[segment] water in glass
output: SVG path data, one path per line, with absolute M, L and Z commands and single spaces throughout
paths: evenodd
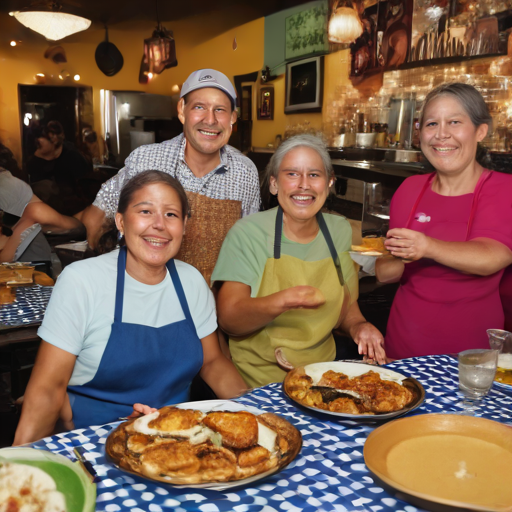
M 472 349 L 459 353 L 459 388 L 466 397 L 477 399 L 483 397 L 488 393 L 493 383 L 496 372 L 498 351 L 486 349 Z

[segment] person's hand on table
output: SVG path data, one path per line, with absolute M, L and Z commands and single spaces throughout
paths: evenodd
M 388 362 L 384 348 L 384 338 L 378 329 L 370 323 L 365 321 L 352 326 L 350 333 L 354 341 L 358 346 L 358 353 L 364 355 L 365 361 L 370 360 L 376 360 L 380 364 L 385 364 Z
M 131 419 L 136 418 L 145 415 L 150 414 L 157 411 L 157 409 L 144 404 L 137 403 L 133 405 L 133 412 L 126 418 Z
M 387 231 L 387 238 L 384 242 L 386 249 L 394 256 L 401 259 L 406 263 L 428 257 L 428 253 L 430 245 L 430 238 L 424 234 L 420 232 L 404 228 L 395 228 Z

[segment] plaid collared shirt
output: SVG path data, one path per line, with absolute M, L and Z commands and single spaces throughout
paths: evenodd
M 144 145 L 133 151 L 125 161 L 125 166 L 112 178 L 103 184 L 95 199 L 93 205 L 103 210 L 108 218 L 114 218 L 117 209 L 120 192 L 126 182 L 140 172 L 147 170 L 158 170 L 168 173 L 180 181 L 186 191 L 198 193 L 214 199 L 227 199 L 241 201 L 242 205 L 242 217 L 257 212 L 260 205 L 260 189 L 258 172 L 253 162 L 237 150 L 228 145 L 224 146 L 220 152 L 221 163 L 218 167 L 203 177 L 196 177 L 185 162 L 185 148 L 186 140 L 182 134 L 172 139 L 158 144 Z

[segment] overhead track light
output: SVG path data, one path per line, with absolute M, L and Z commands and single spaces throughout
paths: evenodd
M 50 0 L 35 2 L 28 7 L 20 11 L 16 11 L 9 13 L 25 26 L 34 31 L 41 34 L 49 40 L 59 40 L 78 32 L 83 31 L 89 28 L 91 24 L 91 20 L 75 15 L 62 12 L 62 5 L 55 1 Z

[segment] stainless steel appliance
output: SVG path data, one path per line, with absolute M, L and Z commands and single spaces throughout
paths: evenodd
M 127 156 L 139 146 L 145 144 L 162 142 L 170 139 L 182 132 L 182 126 L 177 116 L 177 109 L 178 95 L 167 96 L 134 91 L 120 91 L 100 90 L 102 121 L 102 131 L 110 156 L 110 162 L 122 166 Z

